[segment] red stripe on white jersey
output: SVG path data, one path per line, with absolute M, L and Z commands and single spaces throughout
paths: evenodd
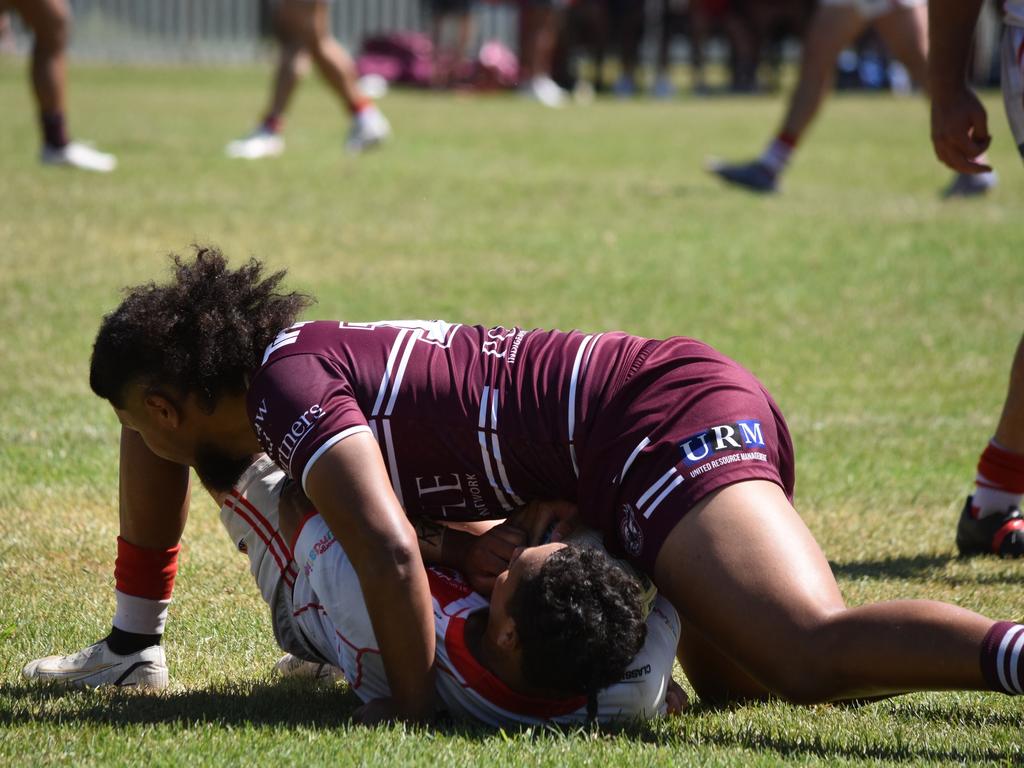
M 249 512 L 242 508 L 230 497 L 225 500 L 225 505 L 241 518 L 257 535 L 266 546 L 273 557 L 282 575 L 290 586 L 294 586 L 294 579 L 297 573 L 293 564 L 286 553 L 279 552 L 275 547 L 275 540 L 270 538 Z

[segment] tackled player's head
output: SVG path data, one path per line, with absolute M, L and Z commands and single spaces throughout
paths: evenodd
M 220 486 L 230 475 L 218 445 L 208 444 L 199 422 L 214 412 L 222 397 L 245 394 L 248 377 L 259 367 L 263 353 L 279 331 L 294 323 L 299 313 L 313 302 L 307 295 L 279 291 L 284 271 L 264 276 L 262 263 L 254 259 L 232 271 L 217 248 L 196 247 L 191 261 L 173 254 L 173 279 L 165 284 L 147 283 L 130 289 L 119 307 L 104 317 L 94 344 L 90 372 L 90 386 L 97 395 L 110 401 L 124 425 L 139 432 L 156 455 L 185 464 L 205 463 Z M 241 458 L 227 457 L 232 468 Z
M 562 696 L 586 695 L 592 699 L 599 690 L 621 679 L 632 659 L 639 653 L 646 637 L 640 584 L 613 563 L 604 551 L 592 548 L 550 544 L 524 550 L 512 563 L 495 588 L 491 608 L 493 624 L 512 621 L 520 655 L 522 680 L 532 689 Z

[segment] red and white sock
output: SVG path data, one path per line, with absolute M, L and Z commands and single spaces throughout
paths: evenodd
M 1012 507 L 1019 507 L 1024 493 L 1024 455 L 1012 452 L 1002 447 L 992 439 L 981 454 L 977 467 L 976 486 L 972 501 L 972 513 L 977 520 L 993 513 L 1005 513 Z
M 350 111 L 353 116 L 359 116 L 365 112 L 376 108 L 375 102 L 368 98 L 363 98 L 350 105 Z
M 1024 637 L 1024 625 L 1005 621 L 994 624 L 986 635 L 982 645 L 980 659 L 983 676 L 991 690 L 1012 695 L 1024 695 Z
M 797 143 L 797 137 L 787 133 L 783 132 L 770 142 L 760 157 L 758 162 L 771 170 L 777 175 L 784 170 Z
M 261 124 L 261 129 L 266 132 L 274 134 L 280 134 L 283 128 L 284 119 L 282 115 L 267 114 L 264 118 Z
M 118 550 L 115 564 L 116 610 L 112 626 L 125 632 L 143 635 L 159 635 L 163 633 L 177 569 L 177 561 L 180 545 L 165 550 L 141 548 L 118 536 Z

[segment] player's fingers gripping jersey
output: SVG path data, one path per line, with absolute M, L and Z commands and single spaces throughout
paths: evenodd
M 708 494 L 735 482 L 766 479 L 779 485 L 791 499 L 795 480 L 793 444 L 781 412 L 759 381 L 749 371 L 707 345 L 691 339 L 677 338 L 658 343 L 597 419 L 591 440 L 600 447 L 581 479 L 580 509 L 603 508 L 609 516 L 596 525 L 606 532 L 605 543 L 611 553 L 635 560 L 650 574 L 662 542 L 683 515 Z M 602 502 L 603 497 L 613 499 L 612 506 Z

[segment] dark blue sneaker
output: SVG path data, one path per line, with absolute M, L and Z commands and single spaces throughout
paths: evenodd
M 983 173 L 975 174 L 958 173 L 942 193 L 943 198 L 965 198 L 981 196 L 986 194 L 998 184 L 998 178 L 995 170 Z
M 710 160 L 706 169 L 729 184 L 741 187 L 755 193 L 764 194 L 776 193 L 778 189 L 777 175 L 769 167 L 758 161 L 739 164 L 731 164 L 716 160 Z
M 981 518 L 975 518 L 972 508 L 973 496 L 968 496 L 958 524 L 956 541 L 959 552 L 963 556 L 994 554 L 1004 558 L 1014 558 L 1024 556 L 1024 519 L 1019 508 L 1011 507 L 1004 513 L 994 513 Z

